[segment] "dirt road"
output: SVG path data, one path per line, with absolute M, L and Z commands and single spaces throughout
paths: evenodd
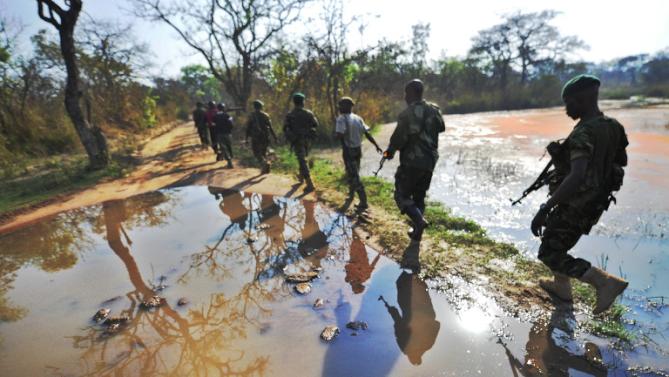
M 161 135 L 147 142 L 142 149 L 139 156 L 142 161 L 136 169 L 126 177 L 98 184 L 89 188 L 60 196 L 53 200 L 32 210 L 21 213 L 0 223 L 0 234 L 8 232 L 42 218 L 52 216 L 61 212 L 110 200 L 126 198 L 141 193 L 157 190 L 168 186 L 189 185 L 206 185 L 281 196 L 316 200 L 313 193 L 305 195 L 298 182 L 286 176 L 273 174 L 261 175 L 258 168 L 245 168 L 225 169 L 225 162 L 216 162 L 213 154 L 210 149 L 204 150 L 200 148 L 196 131 L 190 123 L 184 123 Z

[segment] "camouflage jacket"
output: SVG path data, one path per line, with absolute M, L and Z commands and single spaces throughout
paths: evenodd
M 611 190 L 611 186 L 615 169 L 620 169 L 627 165 L 627 159 L 626 148 L 629 143 L 623 126 L 613 118 L 601 114 L 598 116 L 578 123 L 566 139 L 565 145 L 566 151 L 563 155 L 571 161 L 580 158 L 588 158 L 588 163 L 585 180 L 574 197 L 569 200 L 569 204 L 579 207 L 608 194 Z
M 275 139 L 276 136 L 273 130 L 270 117 L 267 113 L 260 111 L 254 111 L 249 115 L 247 123 L 246 134 L 246 138 L 251 137 L 255 141 L 264 142 L 268 142 L 271 134 Z
M 285 118 L 283 131 L 286 138 L 291 142 L 292 142 L 302 139 L 313 139 L 316 135 L 316 129 L 319 125 L 318 121 L 314 114 L 309 110 L 299 107 L 295 107 L 292 111 L 287 114 Z
M 399 115 L 397 125 L 390 139 L 389 151 L 393 153 L 396 151 L 400 151 L 400 165 L 407 167 L 412 167 L 424 170 L 433 171 L 439 156 L 438 151 L 438 134 L 445 131 L 445 127 L 442 115 L 438 106 L 432 103 L 421 100 L 411 104 Z

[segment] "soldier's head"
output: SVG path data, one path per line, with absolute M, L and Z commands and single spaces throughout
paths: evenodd
M 407 104 L 410 104 L 417 101 L 421 100 L 423 95 L 424 85 L 422 81 L 418 79 L 414 79 L 410 81 L 405 85 L 405 100 Z
M 196 103 L 196 107 L 199 108 L 203 107 L 203 103 L 199 101 L 197 102 Z
M 292 100 L 293 100 L 294 105 L 299 107 L 304 106 L 305 99 L 305 95 L 302 93 L 298 92 L 298 93 L 293 94 Z
M 597 103 L 600 81 L 597 77 L 585 74 L 576 76 L 569 80 L 564 86 L 562 90 L 562 98 L 565 105 L 566 112 L 569 117 L 573 119 L 580 119 L 586 114 L 599 111 Z
M 220 102 L 217 106 L 218 110 L 221 111 L 225 111 L 225 104 L 222 102 Z
M 214 109 L 216 107 L 216 103 L 213 101 L 209 101 L 208 104 L 208 108 L 210 109 Z
M 354 102 L 352 98 L 348 97 L 342 97 L 338 102 L 339 113 L 348 114 L 352 112 L 352 109 L 355 103 Z
M 257 99 L 253 101 L 253 106 L 255 110 L 260 110 L 262 109 L 264 105 L 262 101 L 258 99 Z

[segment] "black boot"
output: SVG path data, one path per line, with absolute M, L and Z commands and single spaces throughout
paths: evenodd
M 406 209 L 405 213 L 411 218 L 413 225 L 413 230 L 409 234 L 411 239 L 416 241 L 420 241 L 424 230 L 428 225 L 428 223 L 423 216 L 420 210 L 414 205 L 412 205 Z

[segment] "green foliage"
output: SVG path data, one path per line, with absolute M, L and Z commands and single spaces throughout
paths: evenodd
M 157 122 L 156 109 L 157 111 L 157 103 L 156 101 L 158 97 L 151 95 L 151 91 L 149 90 L 143 101 L 143 115 L 141 124 L 142 128 L 151 128 L 155 126 Z

